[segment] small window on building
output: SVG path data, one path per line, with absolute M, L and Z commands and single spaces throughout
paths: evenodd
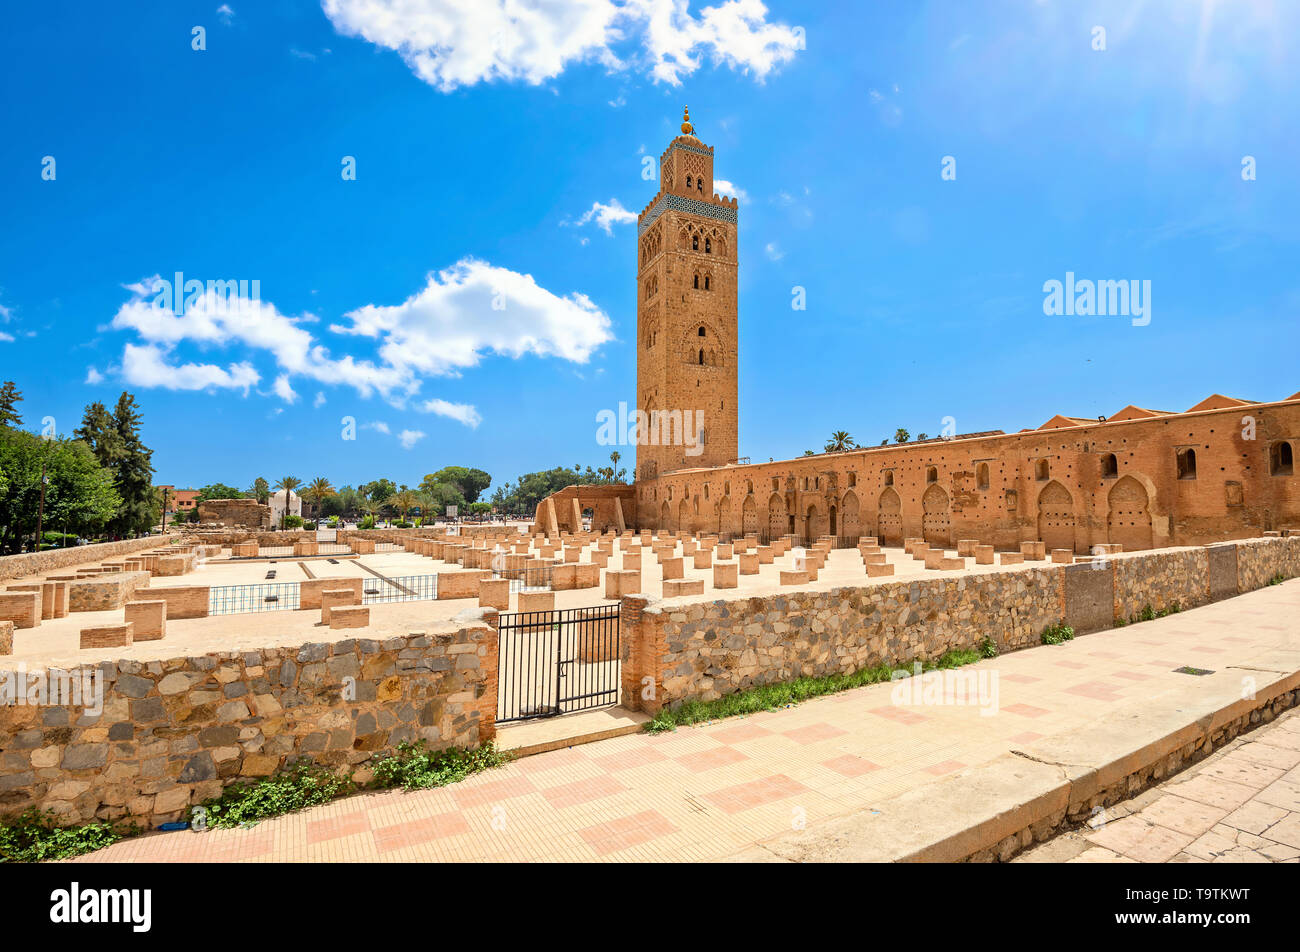
M 703 181 L 701 177 L 697 181 L 697 191 L 701 193 L 703 192 Z
M 894 486 L 894 475 L 893 471 L 886 471 L 884 475 L 884 486 Z
M 704 281 L 704 289 L 709 291 L 710 287 L 710 276 L 706 275 Z
M 1050 473 L 1049 461 L 1045 459 L 1041 459 L 1035 462 L 1035 476 L 1038 481 L 1044 481 L 1049 479 Z
M 1270 474 L 1274 476 L 1288 476 L 1293 475 L 1293 449 L 1290 443 L 1286 441 L 1281 441 L 1272 445 L 1270 452 Z
M 990 483 L 990 471 L 987 463 L 981 463 L 977 468 L 977 485 L 980 490 L 988 490 Z
M 771 481 L 773 493 L 779 490 L 779 477 L 773 477 Z
M 1177 467 L 1177 478 L 1191 480 L 1196 479 L 1196 454 L 1194 449 L 1189 448 L 1177 451 L 1176 461 Z
M 700 326 L 698 329 L 698 337 L 706 337 L 706 331 L 704 326 Z
M 937 481 L 937 467 L 928 467 L 926 471 L 926 483 L 933 483 Z
M 695 289 L 699 289 L 700 285 L 699 275 L 695 273 L 693 280 L 693 285 Z
M 704 350 L 700 349 L 698 352 L 698 364 L 703 366 L 705 362 L 704 357 Z
M 848 486 L 851 488 L 856 486 L 856 473 L 851 471 L 848 475 Z
M 692 188 L 693 183 L 693 179 L 691 175 L 686 176 L 686 185 L 688 189 Z
M 692 235 L 692 250 L 699 250 L 699 240 L 698 235 Z
M 711 253 L 711 239 L 706 238 L 705 245 L 705 253 Z
M 1117 477 L 1117 471 L 1118 467 L 1116 454 L 1104 454 L 1101 458 L 1101 475 L 1103 479 Z

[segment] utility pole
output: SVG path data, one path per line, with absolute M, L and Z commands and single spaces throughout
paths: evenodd
M 165 534 L 166 528 L 166 508 L 168 495 L 168 491 L 165 486 L 163 490 L 162 517 L 161 530 L 163 534 Z
M 40 552 L 42 533 L 43 509 L 45 501 L 46 487 L 48 480 L 46 474 L 46 464 L 43 459 L 42 464 L 40 498 L 38 508 L 38 516 L 36 532 L 36 539 L 34 551 L 38 553 Z

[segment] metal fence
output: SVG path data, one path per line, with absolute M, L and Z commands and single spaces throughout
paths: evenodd
M 297 610 L 300 606 L 300 584 L 296 581 L 210 587 L 209 593 L 209 615 L 217 615 L 286 610 Z
M 511 569 L 500 569 L 493 572 L 497 578 L 504 578 L 510 581 L 509 592 L 514 593 L 525 591 L 537 591 L 550 589 L 552 585 L 553 571 L 553 564 L 539 567 Z
M 437 599 L 437 575 L 421 575 L 390 578 L 366 578 L 363 584 L 362 604 L 425 600 Z
M 385 542 L 376 542 L 375 547 L 375 552 L 387 552 L 404 551 L 404 547 L 401 543 Z
M 287 546 L 263 546 L 259 547 L 258 558 L 272 558 L 291 557 L 294 553 L 294 548 L 291 544 Z
M 619 702 L 620 680 L 619 604 L 615 603 L 588 608 L 503 614 L 499 616 L 498 692 L 497 723 L 532 719 L 615 705 Z

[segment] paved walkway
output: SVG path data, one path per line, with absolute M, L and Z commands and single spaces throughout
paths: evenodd
M 1235 739 L 1195 766 L 1094 818 L 1093 829 L 1069 832 L 1028 851 L 1015 862 L 1211 862 L 1215 863 L 1266 862 L 1300 863 L 1300 710 L 1292 709 L 1273 722 Z
M 361 795 L 241 830 L 153 834 L 122 842 L 82 861 L 326 861 L 555 860 L 682 861 L 719 859 L 769 837 L 844 814 L 872 809 L 884 799 L 1051 734 L 1078 730 L 1120 707 L 1157 705 L 1193 677 L 1174 670 L 1186 665 L 1213 670 L 1202 682 L 1240 683 L 1252 661 L 1280 647 L 1300 647 L 1300 581 L 1292 581 L 1192 611 L 1083 637 L 1059 647 L 1036 647 L 961 670 L 998 672 L 998 713 L 983 717 L 978 706 L 892 704 L 890 684 L 867 687 L 785 709 L 659 735 L 636 734 L 529 757 L 447 788 L 411 793 L 398 791 Z M 1263 772 L 1295 771 L 1279 762 Z

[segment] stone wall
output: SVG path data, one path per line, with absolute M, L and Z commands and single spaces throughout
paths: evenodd
M 1276 538 L 1249 540 L 1237 543 L 1238 586 L 1241 591 L 1252 590 L 1263 586 L 1280 573 L 1288 579 L 1300 575 L 1300 536 L 1292 536 L 1285 538 Z
M 1062 621 L 1064 610 L 1063 572 L 1058 567 L 956 578 L 940 578 L 819 591 L 793 591 L 772 596 L 678 604 L 630 596 L 624 599 L 642 602 L 636 631 L 628 624 L 625 661 L 636 684 L 633 697 L 641 696 L 640 677 L 655 678 L 657 699 L 643 704 L 648 711 L 685 699 L 707 700 L 762 684 L 848 672 L 881 664 L 935 659 L 950 650 L 975 648 L 988 636 L 1004 651 L 1037 643 L 1044 628 Z
M 84 706 L 0 705 L 0 813 L 13 813 L 33 805 L 52 810 L 67 825 L 89 820 L 131 818 L 147 828 L 183 818 L 189 806 L 219 795 L 224 785 L 272 774 L 302 756 L 338 769 L 358 768 L 357 780 L 366 780 L 372 757 L 403 742 L 423 738 L 433 747 L 473 747 L 495 735 L 497 648 L 494 611 L 463 614 L 447 631 L 145 661 L 105 662 L 70 672 L 98 671 L 105 682 L 103 711 L 96 716 Z M 354 700 L 344 699 L 349 684 L 355 685 Z
M 157 535 L 114 542 L 47 550 L 41 552 L 6 556 L 0 557 L 0 581 L 34 575 L 40 575 L 71 566 L 101 561 L 126 554 L 164 546 L 172 541 L 177 541 L 181 537 L 169 533 L 165 536 Z
M 119 608 L 139 590 L 148 586 L 151 575 L 148 571 L 111 572 L 97 577 L 91 577 L 68 582 L 68 611 L 73 612 L 98 611 Z
M 1140 613 L 1148 606 L 1157 611 L 1167 609 L 1176 604 L 1182 609 L 1199 606 L 1210 601 L 1209 574 L 1209 554 L 1205 548 L 1168 550 L 1149 554 L 1123 556 L 1112 560 L 1115 570 L 1115 617 L 1127 620 Z
M 1117 557 L 1098 563 L 1036 567 L 961 577 L 927 578 L 821 591 L 791 591 L 767 596 L 721 600 L 656 599 L 635 595 L 622 597 L 623 704 L 652 712 L 690 699 L 707 700 L 766 683 L 855 671 L 859 668 L 934 659 L 950 650 L 976 648 L 988 637 L 1003 651 L 1038 645 L 1044 628 L 1064 622 L 1081 634 L 1112 626 L 1115 618 L 1137 616 L 1148 604 L 1155 610 L 1192 607 L 1265 585 L 1274 575 L 1300 576 L 1300 538 L 1276 538 L 1237 544 L 1241 582 L 1231 593 L 1212 589 L 1210 548 L 1185 548 Z

